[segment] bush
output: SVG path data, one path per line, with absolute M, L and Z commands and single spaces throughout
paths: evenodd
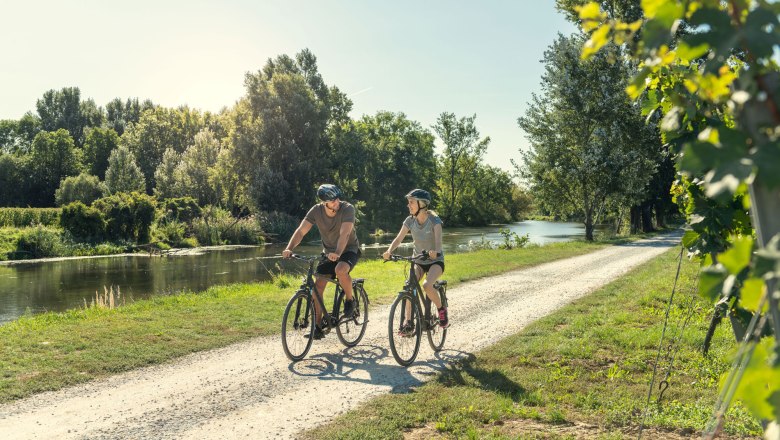
M 104 239 L 106 227 L 106 222 L 103 216 L 99 210 L 91 207 L 87 207 L 83 202 L 74 202 L 63 207 L 60 219 L 60 225 L 76 238 L 89 241 L 99 241 Z
M 185 239 L 186 224 L 180 221 L 174 220 L 169 220 L 164 218 L 156 223 L 152 231 L 152 237 L 154 242 L 163 242 L 177 247 L 181 247 L 179 244 Z
M 105 185 L 100 181 L 98 177 L 90 175 L 86 173 L 82 173 L 77 176 L 68 177 L 62 180 L 59 187 L 55 192 L 55 203 L 59 206 L 66 205 L 73 202 L 81 202 L 87 206 L 104 195 L 106 191 Z
M 21 254 L 21 258 L 40 258 L 61 256 L 66 253 L 67 248 L 63 241 L 61 233 L 56 229 L 39 225 L 24 231 L 20 235 L 17 244 L 16 251 Z
M 37 225 L 50 226 L 57 226 L 60 222 L 60 214 L 61 210 L 58 208 L 0 208 L 0 226 L 23 228 Z
M 300 220 L 288 214 L 274 211 L 272 212 L 265 212 L 261 213 L 259 222 L 262 229 L 267 235 L 272 237 L 275 242 L 287 242 L 289 239 L 300 224 Z
M 194 221 L 192 226 L 194 235 L 200 244 L 207 245 L 236 244 L 258 244 L 264 242 L 262 229 L 254 217 L 249 217 L 241 219 L 234 218 L 228 211 L 218 208 L 213 207 L 204 211 L 203 217 L 199 218 Z
M 156 199 L 143 193 L 133 192 L 131 193 L 119 193 L 97 200 L 93 205 L 104 215 L 106 222 L 106 234 L 111 239 L 124 239 L 140 243 L 148 243 L 150 236 L 150 231 L 156 215 Z
M 188 197 L 181 197 L 179 198 L 171 198 L 165 199 L 162 203 L 166 218 L 170 220 L 174 220 L 183 222 L 187 224 L 191 224 L 193 220 L 202 216 L 202 209 L 194 198 Z
M 502 236 L 504 240 L 502 244 L 498 244 L 500 249 L 506 249 L 521 248 L 527 245 L 530 240 L 528 233 L 520 237 L 516 232 L 510 232 L 510 230 L 505 228 L 500 228 L 499 232 Z

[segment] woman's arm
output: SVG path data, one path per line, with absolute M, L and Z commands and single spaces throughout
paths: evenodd
M 404 225 L 402 225 L 401 229 L 395 238 L 389 246 L 385 253 L 383 253 L 383 257 L 385 260 L 389 259 L 390 255 L 400 244 L 404 238 L 410 230 L 409 228 Z

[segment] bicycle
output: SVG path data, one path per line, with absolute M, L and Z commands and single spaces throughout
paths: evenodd
M 313 342 L 315 333 L 315 309 L 311 298 L 316 298 L 322 314 L 320 325 L 323 334 L 328 334 L 334 327 L 341 343 L 348 347 L 357 345 L 365 333 L 368 316 L 368 308 L 369 300 L 364 288 L 364 279 L 358 278 L 352 280 L 354 307 L 353 315 L 339 317 L 342 304 L 346 295 L 336 279 L 327 279 L 336 285 L 332 313 L 328 312 L 321 297 L 314 294 L 315 285 L 313 276 L 315 263 L 322 260 L 324 254 L 319 257 L 310 257 L 293 254 L 291 258 L 309 262 L 308 270 L 298 290 L 292 295 L 284 311 L 281 331 L 282 345 L 286 355 L 292 362 L 302 360 L 308 352 Z
M 415 269 L 419 261 L 428 259 L 427 251 L 422 251 L 419 255 L 408 257 L 393 254 L 387 261 L 404 261 L 410 263 L 409 275 L 405 282 L 404 286 L 391 306 L 388 327 L 390 345 L 391 351 L 396 361 L 403 366 L 408 366 L 414 361 L 419 350 L 422 331 L 426 331 L 429 343 L 434 352 L 438 352 L 443 348 L 447 333 L 447 329 L 440 326 L 438 311 L 421 287 Z M 447 280 L 437 280 L 434 284 L 434 288 L 438 291 L 442 306 L 447 308 L 446 288 Z M 407 305 L 411 305 L 411 317 L 405 318 Z M 404 326 L 411 321 L 411 329 Z M 421 310 L 424 312 L 421 317 Z

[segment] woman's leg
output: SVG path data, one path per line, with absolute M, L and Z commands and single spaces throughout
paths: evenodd
M 440 298 L 438 293 L 434 287 L 434 283 L 442 276 L 443 270 L 440 265 L 436 264 L 432 264 L 430 267 L 426 277 L 426 279 L 422 286 L 426 293 L 429 299 L 436 305 L 437 309 L 440 309 L 442 306 Z

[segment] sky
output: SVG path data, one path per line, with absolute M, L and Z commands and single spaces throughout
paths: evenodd
M 492 138 L 484 162 L 512 172 L 511 159 L 519 159 L 519 149 L 529 146 L 524 133 L 517 125 L 517 118 L 523 115 L 533 93 L 540 93 L 543 53 L 560 32 L 569 35 L 577 30 L 554 8 L 555 0 L 487 0 L 483 1 L 441 0 L 299 0 L 269 1 L 136 0 L 129 2 L 78 0 L 22 1 L 0 0 L 0 49 L 4 59 L 0 63 L 0 119 L 19 119 L 26 111 L 35 111 L 35 103 L 47 90 L 78 86 L 83 99 L 91 98 L 102 107 L 115 97 L 147 99 L 170 108 L 185 105 L 212 113 L 233 104 L 244 95 L 244 74 L 260 70 L 268 59 L 283 54 L 293 55 L 306 47 L 315 54 L 324 83 L 338 87 L 353 100 L 353 119 L 382 110 L 401 112 L 429 129 L 443 111 L 460 117 L 475 115 L 480 135 Z

